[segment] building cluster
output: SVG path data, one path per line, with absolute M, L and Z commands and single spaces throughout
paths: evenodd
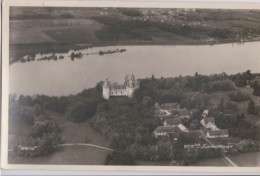
M 163 126 L 158 126 L 154 131 L 154 133 L 155 137 L 164 136 L 173 136 L 174 141 L 176 141 L 178 140 L 178 136 L 180 132 L 188 132 L 189 130 L 182 124 L 181 119 L 185 119 L 185 118 L 189 119 L 191 114 L 189 110 L 185 109 L 180 109 L 180 105 L 177 103 L 167 103 L 160 105 L 157 102 L 154 106 L 155 110 L 155 113 L 160 119 L 163 123 Z
M 161 121 L 165 121 L 167 119 L 179 118 L 180 119 L 189 119 L 191 115 L 191 111 L 188 110 L 184 108 L 185 109 L 181 109 L 179 104 L 177 103 L 167 103 L 160 105 L 157 102 L 154 106 L 155 110 L 155 114 L 158 115 L 161 120 Z
M 196 130 L 194 131 L 190 131 L 182 124 L 182 120 L 185 119 L 190 119 L 192 112 L 192 111 L 185 109 L 181 109 L 179 104 L 177 103 L 167 103 L 159 105 L 157 102 L 154 106 L 155 113 L 157 117 L 159 117 L 163 124 L 163 126 L 158 126 L 154 131 L 155 138 L 156 137 L 163 136 L 167 136 L 170 137 L 171 135 L 176 142 L 181 131 L 182 132 L 193 134 L 191 133 L 193 132 L 197 132 Z M 208 110 L 204 110 L 202 114 L 203 119 L 199 123 L 204 127 L 205 131 L 205 134 L 206 138 L 219 138 L 228 137 L 229 133 L 227 129 L 220 129 L 216 126 L 214 117 L 208 117 L 209 112 Z
M 229 133 L 227 129 L 221 129 L 217 128 L 217 126 L 215 124 L 215 118 L 213 117 L 208 117 L 209 110 L 208 112 L 208 110 L 204 110 L 202 114 L 203 119 L 200 121 L 201 125 L 205 127 L 207 132 L 206 135 L 207 138 L 217 138 L 228 137 L 229 135 Z

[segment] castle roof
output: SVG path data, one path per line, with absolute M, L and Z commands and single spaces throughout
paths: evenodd
M 125 85 L 115 84 L 117 83 L 113 84 L 112 83 L 111 88 L 116 89 L 126 89 L 126 86 Z

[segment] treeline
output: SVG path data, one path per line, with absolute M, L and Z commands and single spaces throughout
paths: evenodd
M 158 21 L 154 21 L 148 20 L 144 21 L 140 20 L 124 20 L 113 17 L 109 17 L 97 16 L 95 17 L 91 17 L 95 20 L 106 25 L 103 29 L 96 31 L 96 35 L 100 40 L 111 41 L 116 41 L 130 39 L 148 40 L 152 40 L 153 34 L 144 32 L 150 30 L 151 28 L 155 28 L 164 32 L 168 32 L 173 34 L 177 34 L 183 36 L 199 40 L 200 39 L 206 36 L 217 39 L 235 39 L 236 34 L 229 29 L 223 28 L 215 28 L 199 26 L 194 26 L 184 25 L 180 23 L 177 23 L 173 25 L 169 23 L 162 23 Z M 124 9 L 123 13 L 127 13 L 128 16 L 135 15 L 140 16 L 138 13 L 130 11 Z
M 142 33 L 139 33 L 134 30 L 139 29 L 140 29 L 144 30 L 149 28 L 148 24 L 140 21 L 125 21 L 115 18 L 97 16 L 99 17 L 91 17 L 95 20 L 106 25 L 106 26 L 99 30 L 95 31 L 95 35 L 101 40 L 106 41 L 111 41 L 130 40 L 134 39 L 143 40 L 152 40 L 151 36 L 147 36 Z
M 92 117 L 96 112 L 96 107 L 99 101 L 101 101 L 102 97 L 102 86 L 100 82 L 95 88 L 84 90 L 80 93 L 75 95 L 63 96 L 58 97 L 56 96 L 36 95 L 35 97 L 20 95 L 17 101 L 19 105 L 25 108 L 24 113 L 24 117 L 28 119 L 28 121 L 34 121 L 31 119 L 33 119 L 32 115 L 25 110 L 29 107 L 40 107 L 45 110 L 59 113 L 64 114 L 68 117 L 69 120 L 77 122 L 83 121 L 87 119 Z M 9 109 L 10 113 L 14 113 L 16 107 L 12 108 Z
M 10 16 L 10 20 L 25 19 L 70 19 L 75 17 L 70 13 L 61 13 L 57 14 L 49 13 L 40 13 L 28 12 L 24 12 L 26 13 L 16 14 L 11 14 Z
M 54 152 L 57 148 L 58 144 L 62 142 L 59 135 L 60 129 L 56 122 L 50 119 L 47 114 L 39 104 L 32 105 L 29 101 L 22 101 L 22 103 L 29 103 L 30 106 L 26 105 L 21 105 L 21 101 L 20 103 L 14 101 L 10 101 L 9 113 L 9 117 L 14 119 L 19 118 L 24 121 L 31 125 L 31 131 L 28 136 L 17 143 L 17 144 L 14 148 L 14 152 L 16 152 L 20 155 L 32 157 L 37 156 L 45 155 Z
M 134 17 L 141 16 L 142 14 L 138 9 L 128 8 L 130 9 L 126 8 L 119 8 L 119 11 L 123 14 L 127 16 Z

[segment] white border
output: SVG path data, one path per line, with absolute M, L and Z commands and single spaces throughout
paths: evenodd
M 85 166 L 79 165 L 33 165 L 11 164 L 7 164 L 8 144 L 7 145 L 8 137 L 8 111 L 9 71 L 9 6 L 38 6 L 83 7 L 129 7 L 152 8 L 207 8 L 214 9 L 218 8 L 223 9 L 260 9 L 260 3 L 254 2 L 247 3 L 243 2 L 172 2 L 138 1 L 96 1 L 90 0 L 86 1 L 56 0 L 25 0 L 21 1 L 17 0 L 3 0 L 3 23 L 2 56 L 2 134 L 1 132 L 2 137 L 1 150 L 2 154 L 1 161 L 2 165 L 1 167 L 5 169 L 13 169 L 54 170 L 76 170 L 99 171 L 108 171 L 108 175 L 113 173 L 110 171 L 117 171 L 146 172 L 162 172 L 167 173 L 171 172 L 200 173 L 248 173 L 253 174 L 260 173 L 260 167 L 190 167 L 184 166 L 180 167 L 166 166 L 104 166 L 89 165 Z

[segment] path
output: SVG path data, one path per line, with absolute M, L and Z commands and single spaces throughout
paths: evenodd
M 110 151 L 115 151 L 113 149 L 101 146 L 92 144 L 82 143 L 69 143 L 67 144 L 61 144 L 58 146 L 86 146 L 95 147 L 96 148 L 105 150 Z
M 224 159 L 231 165 L 234 167 L 238 167 L 234 162 L 223 153 L 221 151 L 221 155 L 223 158 Z M 200 130 L 201 135 L 208 144 L 213 145 L 215 145 L 213 143 L 206 138 L 202 130 Z
M 65 146 L 87 146 L 96 148 L 105 150 L 110 151 L 115 151 L 113 149 L 97 145 L 84 143 L 70 143 L 66 144 L 59 144 L 60 147 Z M 12 149 L 8 149 L 8 152 L 12 152 L 14 150 Z
M 191 100 L 195 100 L 193 99 L 201 92 L 199 91 L 195 93 L 191 98 Z

